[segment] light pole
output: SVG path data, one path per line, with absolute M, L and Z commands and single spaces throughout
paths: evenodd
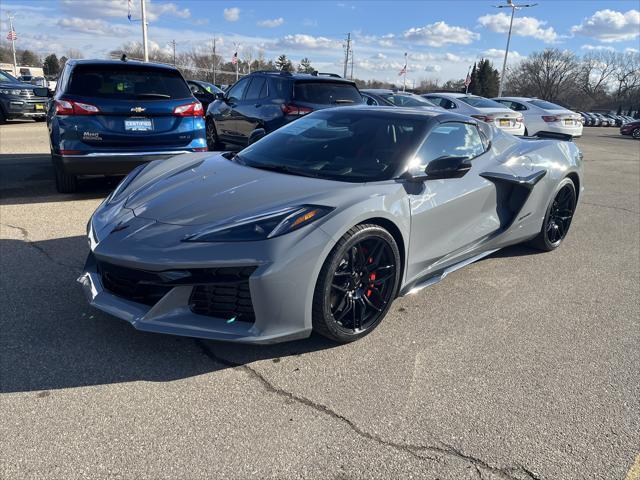
M 532 7 L 537 5 L 537 3 L 529 4 L 515 5 L 512 0 L 506 0 L 508 4 L 504 5 L 494 5 L 495 8 L 511 8 L 511 15 L 506 48 L 504 56 L 502 71 L 500 78 L 498 97 L 502 96 L 505 75 L 507 59 L 509 50 L 511 36 L 514 16 L 516 10 L 524 8 Z
M 146 0 L 141 0 L 141 19 L 142 23 L 143 45 L 143 62 L 149 62 L 148 52 L 147 26 L 148 27 L 146 16 Z

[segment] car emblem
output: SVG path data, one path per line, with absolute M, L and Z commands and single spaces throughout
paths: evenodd
M 146 109 L 147 108 L 137 106 L 139 107 L 135 107 L 131 108 L 131 112 L 140 113 L 145 111 Z

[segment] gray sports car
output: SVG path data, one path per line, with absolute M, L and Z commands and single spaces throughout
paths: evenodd
M 187 154 L 143 165 L 134 170 L 99 207 L 87 225 L 91 251 L 80 280 L 91 304 L 142 330 L 238 342 L 269 343 L 308 337 L 313 330 L 338 342 L 353 341 L 369 333 L 382 321 L 394 299 L 441 280 L 447 274 L 505 246 L 527 241 L 544 250 L 557 249 L 567 233 L 582 189 L 582 155 L 571 141 L 559 139 L 516 138 L 474 118 L 443 112 L 427 112 L 401 108 L 364 106 L 317 111 L 285 126 L 238 152 Z

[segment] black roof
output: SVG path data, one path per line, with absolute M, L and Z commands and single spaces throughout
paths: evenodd
M 286 78 L 290 78 L 296 80 L 306 80 L 338 82 L 342 82 L 352 84 L 356 83 L 351 80 L 343 78 L 336 74 L 324 73 L 311 74 L 305 73 L 292 72 L 272 70 L 257 70 L 248 75 L 261 74 L 265 74 L 270 76 L 274 76 Z

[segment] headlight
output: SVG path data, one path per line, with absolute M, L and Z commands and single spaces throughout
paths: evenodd
M 132 170 L 117 186 L 113 192 L 109 195 L 105 201 L 105 205 L 106 204 L 112 203 L 118 200 L 119 195 L 126 189 L 137 176 L 146 166 L 146 164 L 142 164 Z
M 312 205 L 305 205 L 298 207 L 292 207 L 247 218 L 234 223 L 211 228 L 202 232 L 186 237 L 183 241 L 204 242 L 256 241 L 275 237 L 288 233 L 303 227 L 321 218 L 331 212 L 334 208 Z
M 0 93 L 8 95 L 20 95 L 21 90 L 17 89 L 2 89 L 1 91 L 0 89 Z

